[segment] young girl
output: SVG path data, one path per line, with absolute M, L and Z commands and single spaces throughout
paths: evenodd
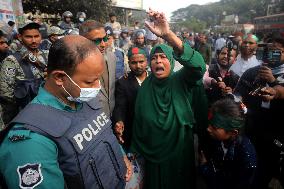
M 224 99 L 216 102 L 212 105 L 209 115 L 209 125 L 207 129 L 212 139 L 212 141 L 210 145 L 211 153 L 206 153 L 207 158 L 201 150 L 200 155 L 200 170 L 205 179 L 209 189 L 249 189 L 253 178 L 256 167 L 256 155 L 254 147 L 246 136 L 241 134 L 241 130 L 244 124 L 243 117 L 240 106 L 230 99 Z

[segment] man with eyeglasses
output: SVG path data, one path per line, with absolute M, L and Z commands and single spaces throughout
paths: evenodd
M 103 110 L 110 116 L 111 116 L 115 103 L 114 90 L 115 92 L 115 79 L 116 61 L 116 57 L 114 53 L 106 50 L 107 46 L 108 37 L 105 31 L 104 25 L 94 20 L 88 20 L 81 24 L 81 25 L 79 29 L 79 34 L 94 42 L 95 44 L 103 55 L 105 60 L 104 71 L 100 79 L 102 87 L 101 91 L 100 92 L 100 100 L 103 106 Z
M 260 65 L 262 63 L 258 60 L 257 60 L 255 55 L 254 54 L 257 47 L 258 38 L 254 35 L 250 34 L 246 36 L 245 36 L 241 45 L 240 51 L 240 55 L 237 58 L 236 62 L 232 65 L 230 69 L 240 77 L 241 77 L 244 72 L 250 68 Z

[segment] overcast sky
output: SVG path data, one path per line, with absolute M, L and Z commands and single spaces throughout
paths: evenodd
M 166 14 L 167 18 L 170 18 L 172 12 L 180 8 L 183 8 L 188 6 L 192 4 L 197 4 L 202 5 L 211 2 L 216 2 L 220 0 L 143 0 L 143 8 L 147 10 L 150 8 L 148 7 L 150 7 L 155 10 L 162 11 Z

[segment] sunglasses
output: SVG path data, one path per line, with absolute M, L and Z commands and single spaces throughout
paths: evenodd
M 107 35 L 102 38 L 93 39 L 92 41 L 97 45 L 99 45 L 102 41 L 107 42 L 108 40 L 108 35 Z

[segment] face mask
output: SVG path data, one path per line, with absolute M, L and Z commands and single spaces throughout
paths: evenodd
M 61 35 L 56 38 L 59 39 L 60 39 L 64 37 L 65 36 Z
M 84 22 L 84 18 L 79 18 L 80 23 L 81 22 Z
M 80 90 L 80 96 L 76 98 L 71 96 L 64 87 L 62 84 L 62 87 L 64 90 L 69 96 L 66 98 L 70 101 L 77 102 L 87 102 L 95 98 L 98 94 L 101 88 L 101 84 L 100 87 L 96 88 L 80 88 L 66 73 L 66 75 L 74 85 L 76 85 Z

